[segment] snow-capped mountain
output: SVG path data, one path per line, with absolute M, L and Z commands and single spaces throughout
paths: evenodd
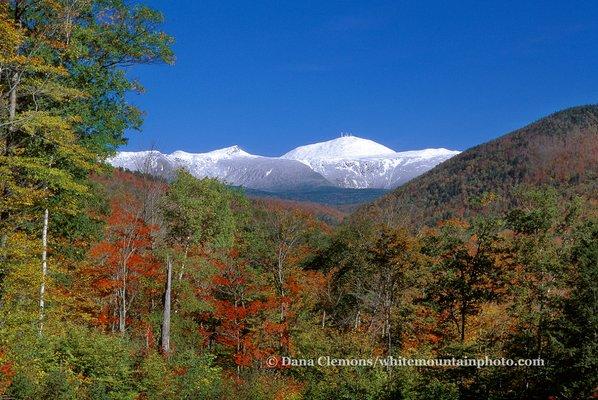
M 319 174 L 301 162 L 279 158 L 265 157 L 249 154 L 237 146 L 230 147 L 205 153 L 189 153 L 181 151 L 176 151 L 170 154 L 163 154 L 157 151 L 133 152 L 120 152 L 114 157 L 107 161 L 114 166 L 120 167 L 134 171 L 141 171 L 155 175 L 171 178 L 177 169 L 185 168 L 193 175 L 199 178 L 215 178 L 232 185 L 264 190 L 281 190 L 307 187 L 330 186 L 329 182 Z
M 184 168 L 198 178 L 208 177 L 215 178 L 232 185 L 270 191 L 331 186 L 346 188 L 374 188 L 391 189 L 425 172 L 441 162 L 460 152 L 444 149 L 429 149 L 418 151 L 397 152 L 373 141 L 352 136 L 343 136 L 333 140 L 299 147 L 279 157 L 266 157 L 249 154 L 237 146 L 229 147 L 205 153 L 191 153 L 176 151 L 170 154 L 163 154 L 157 151 L 121 152 L 107 161 L 114 166 L 136 171 L 141 171 L 170 178 L 176 169 Z
M 300 161 L 322 175 L 335 186 L 349 188 L 375 188 L 392 189 L 425 172 L 460 152 L 444 149 L 428 149 L 417 151 L 396 152 L 389 148 L 372 141 L 352 136 L 344 136 L 333 140 L 299 147 L 285 154 L 281 158 Z
M 365 157 L 380 156 L 391 156 L 396 153 L 394 150 L 370 140 L 351 136 L 340 136 L 342 137 L 327 141 L 298 147 L 283 155 L 281 158 L 300 160 L 329 159 L 357 159 Z

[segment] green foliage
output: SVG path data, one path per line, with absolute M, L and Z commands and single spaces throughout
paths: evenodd
M 322 210 L 274 200 L 249 202 L 242 194 L 212 179 L 199 180 L 181 169 L 170 184 L 117 171 L 108 178 L 103 160 L 125 141 L 124 131 L 141 127 L 142 113 L 127 102 L 127 93 L 143 89 L 127 77 L 126 67 L 137 63 L 172 62 L 171 38 L 160 30 L 161 14 L 149 8 L 122 0 L 56 1 L 7 1 L 0 4 L 0 308 L 0 397 L 14 399 L 289 399 L 505 399 L 588 398 L 596 395 L 598 360 L 598 232 L 595 207 L 597 106 L 568 109 L 492 142 L 467 151 L 403 187 L 335 229 L 324 222 L 342 218 Z M 308 359 L 320 357 L 372 359 L 381 355 L 415 358 L 447 357 L 543 358 L 548 364 L 538 368 L 406 368 L 316 366 L 299 368 L 266 368 L 267 357 L 278 353 Z M 322 188 L 309 192 L 282 194 L 287 197 L 308 196 L 339 205 L 379 194 Z M 171 349 L 161 355 L 156 338 L 165 319 L 171 323 Z M 172 291 L 165 290 L 164 260 L 173 261 Z M 42 254 L 47 255 L 49 271 L 41 275 Z M 48 227 L 49 245 L 38 240 Z M 49 210 L 49 226 L 44 225 L 45 210 Z M 434 229 L 415 229 L 433 223 Z
M 16 399 L 79 399 L 83 398 L 96 399 L 102 398 L 111 399 L 133 399 L 134 389 L 132 383 L 133 364 L 126 344 L 122 339 L 113 337 L 69 324 L 67 333 L 57 333 L 46 339 L 40 338 L 33 328 L 29 333 L 24 332 L 19 339 L 14 339 L 10 342 L 16 344 L 9 350 L 9 359 L 13 360 L 16 368 L 13 384 L 9 387 L 8 395 Z
M 91 387 L 96 395 L 102 391 L 104 396 L 111 399 L 129 399 L 135 396 L 133 376 L 133 359 L 130 355 L 130 350 L 121 338 L 108 336 L 89 330 L 71 327 L 66 334 L 57 344 L 56 351 L 59 362 L 64 363 L 75 374 L 83 380 L 89 379 L 92 383 Z
M 146 399 L 174 399 L 188 398 L 215 399 L 220 398 L 223 384 L 219 368 L 212 366 L 212 357 L 208 355 L 197 355 L 191 349 L 175 354 L 173 359 L 166 359 L 154 351 L 142 358 L 138 372 L 141 379 L 139 383 L 140 391 Z
M 22 346 L 12 348 L 9 356 L 18 366 L 7 395 L 16 399 L 135 399 L 142 395 L 150 399 L 169 399 L 194 398 L 217 399 L 222 389 L 220 369 L 212 365 L 212 357 L 208 355 L 198 355 L 190 350 L 178 352 L 172 359 L 167 359 L 153 351 L 146 355 L 138 356 L 139 350 L 135 343 L 116 336 L 103 334 L 95 330 L 69 325 L 63 334 L 53 336 L 47 340 L 40 341 L 35 335 L 27 343 L 22 339 L 13 341 Z
M 440 228 L 438 234 L 434 234 L 427 238 L 427 252 L 433 258 L 431 272 L 434 277 L 425 290 L 426 294 L 426 301 L 440 313 L 448 315 L 449 322 L 456 324 L 461 342 L 465 341 L 468 317 L 475 315 L 479 312 L 481 304 L 485 302 L 496 301 L 504 284 L 504 267 L 500 263 L 501 256 L 499 246 L 498 225 L 496 221 L 490 220 L 478 220 L 476 224 L 471 227 L 466 223 L 459 221 L 449 221 Z
M 191 398 L 214 399 L 219 398 L 219 394 L 222 389 L 222 382 L 219 368 L 212 365 L 213 360 L 213 356 L 209 355 L 198 355 L 192 350 L 178 352 L 171 361 L 171 369 L 180 372 L 175 374 L 175 395 L 172 399 L 181 398 Z
M 274 193 L 253 189 L 242 189 L 249 196 L 263 198 L 274 198 L 317 203 L 340 207 L 350 210 L 354 208 L 358 205 L 370 202 L 389 192 L 385 189 L 363 189 L 341 188 L 329 186 L 331 187 L 323 187 L 298 190 L 287 190 Z
M 437 380 L 433 380 L 431 381 L 421 382 L 419 387 L 412 397 L 413 399 L 424 400 L 430 399 L 443 400 L 456 400 L 460 398 L 458 388 L 454 383 L 448 383 Z
M 299 380 L 306 381 L 305 398 L 314 399 L 377 399 L 384 398 L 397 377 L 393 377 L 382 367 L 338 367 L 317 365 L 313 367 L 296 368 L 291 371 Z M 300 347 L 297 358 L 329 355 L 335 358 L 371 358 L 376 348 L 376 342 L 357 332 L 342 333 L 331 330 L 311 330 L 305 329 L 299 336 Z
M 552 368 L 559 391 L 569 398 L 582 398 L 590 396 L 592 392 L 598 385 L 598 378 L 595 372 L 598 368 L 598 343 L 595 338 L 598 332 L 598 222 L 595 218 L 581 225 L 574 233 L 575 243 L 570 254 L 571 271 L 566 279 L 571 291 L 570 296 L 564 299 L 562 304 L 563 314 L 555 323 L 552 329 L 552 336 L 555 353 L 551 361 Z
M 211 245 L 218 247 L 231 246 L 235 224 L 235 219 L 231 211 L 232 193 L 225 186 L 214 179 L 205 179 L 199 180 L 184 170 L 179 170 L 164 199 L 164 217 L 168 225 L 169 237 L 181 243 L 184 247 L 196 244 Z

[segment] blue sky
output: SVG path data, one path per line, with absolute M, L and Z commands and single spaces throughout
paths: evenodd
M 175 37 L 176 64 L 172 66 L 153 65 L 134 67 L 128 74 L 144 83 L 146 94 L 129 96 L 131 101 L 148 113 L 142 133 L 130 131 L 127 151 L 154 148 L 167 152 L 180 149 L 197 153 L 236 144 L 254 154 L 279 155 L 299 145 L 332 139 L 345 132 L 374 140 L 398 151 L 441 146 L 461 150 L 491 139 L 559 109 L 581 104 L 598 103 L 598 1 L 421 1 L 321 1 L 148 0 L 144 3 L 162 11 L 167 19 L 164 29 Z

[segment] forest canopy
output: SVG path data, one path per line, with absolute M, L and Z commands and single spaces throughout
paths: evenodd
M 582 152 L 575 171 L 551 170 L 558 185 L 546 184 L 544 176 L 512 182 L 496 177 L 458 175 L 447 177 L 437 169 L 352 218 L 312 204 L 253 198 L 214 179 L 199 179 L 180 169 L 170 181 L 111 168 L 105 160 L 126 142 L 125 131 L 141 127 L 143 113 L 127 101 L 127 93 L 143 89 L 128 77 L 125 68 L 137 64 L 174 62 L 173 39 L 162 31 L 160 12 L 125 0 L 22 0 L 0 2 L 0 343 L 0 398 L 15 399 L 580 399 L 595 396 L 598 385 L 598 232 L 595 191 L 587 190 L 595 173 L 590 141 L 560 140 Z M 488 367 L 398 367 L 366 364 L 373 359 L 485 359 L 542 360 L 542 366 Z M 589 122 L 596 108 L 577 109 L 567 121 L 540 126 L 561 136 L 595 133 Z M 425 187 L 426 202 L 394 203 L 395 209 L 382 207 L 415 187 Z M 367 360 L 359 365 L 326 362 L 297 367 L 284 364 L 284 359 Z M 456 179 L 471 185 L 484 181 L 483 190 L 462 190 L 452 198 L 442 186 Z M 431 204 L 472 206 L 471 210 L 442 215 L 427 208 Z M 514 153 L 499 156 L 501 164 L 516 161 L 514 171 L 527 164 Z M 507 139 L 541 145 L 528 130 Z M 401 208 L 413 210 L 418 225 L 391 213 Z

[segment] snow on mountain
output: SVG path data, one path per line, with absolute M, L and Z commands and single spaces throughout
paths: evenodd
M 352 136 L 344 136 L 333 140 L 299 147 L 285 154 L 281 158 L 293 159 L 302 162 L 323 176 L 336 186 L 350 188 L 377 188 L 392 189 L 425 172 L 460 152 L 444 149 L 428 149 L 416 151 L 397 152 L 373 141 Z
M 165 155 L 157 151 L 141 151 L 137 152 L 118 152 L 117 155 L 111 158 L 107 159 L 108 163 L 115 167 L 119 167 L 133 171 L 141 171 L 161 176 L 168 177 L 170 173 L 176 169 L 176 167 L 172 161 Z
M 171 178 L 177 168 L 185 168 L 193 175 L 200 178 L 206 177 L 215 178 L 232 185 L 243 186 L 248 188 L 274 191 L 279 190 L 333 186 L 345 188 L 378 188 L 389 189 L 394 188 L 425 172 L 460 152 L 444 149 L 429 149 L 414 151 L 397 152 L 373 141 L 352 136 L 343 136 L 333 140 L 299 147 L 279 157 L 266 157 L 249 154 L 237 146 L 229 147 L 205 153 L 191 153 L 176 151 L 171 154 L 163 154 L 157 151 L 131 152 L 121 152 L 107 161 L 114 166 L 140 171 Z
M 192 162 L 203 159 L 216 161 L 218 160 L 229 159 L 237 157 L 257 157 L 250 154 L 241 149 L 239 146 L 236 145 L 225 148 L 212 151 L 205 153 L 189 153 L 182 151 L 175 151 L 170 155 L 174 158 L 190 162 Z
M 391 155 L 396 151 L 370 140 L 352 136 L 343 136 L 339 138 L 323 142 L 298 147 L 283 155 L 281 158 L 299 160 L 324 159 L 345 159 L 349 158 L 352 159 L 365 157 Z
M 199 178 L 216 178 L 228 184 L 263 190 L 276 190 L 295 189 L 309 187 L 330 186 L 329 182 L 319 174 L 304 164 L 294 160 L 258 156 L 247 153 L 237 146 L 233 146 L 205 153 L 189 153 L 181 151 L 176 151 L 170 154 L 163 154 L 157 151 L 127 152 L 120 152 L 114 157 L 107 161 L 114 166 L 136 171 L 140 171 L 164 177 L 168 179 L 173 177 L 176 170 L 184 167 L 193 175 Z

